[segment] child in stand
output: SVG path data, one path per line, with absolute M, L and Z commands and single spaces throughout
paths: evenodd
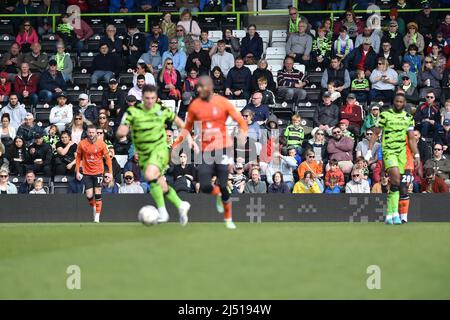
M 291 124 L 289 124 L 285 130 L 284 135 L 286 139 L 288 148 L 292 146 L 295 147 L 296 150 L 298 154 L 302 154 L 303 150 L 302 151 L 302 146 L 305 134 L 304 129 L 301 125 L 301 116 L 297 114 L 294 114 L 291 118 Z
M 335 183 L 336 185 L 341 191 L 345 184 L 345 180 L 344 175 L 342 171 L 339 167 L 338 162 L 336 159 L 332 159 L 334 160 L 330 160 L 329 164 L 330 168 L 326 173 L 325 178 L 325 185 L 327 188 L 331 187 L 331 179 L 335 179 Z
M 220 67 L 217 66 L 212 69 L 212 76 L 214 87 L 214 93 L 219 95 L 224 96 L 226 87 L 225 83 L 226 81 L 225 77 L 223 73 L 220 68 Z
M 353 170 L 358 169 L 361 171 L 362 177 L 363 179 L 368 181 L 370 186 L 371 183 L 371 181 L 369 178 L 369 173 L 368 162 L 363 158 L 365 157 L 358 157 L 356 160 Z
M 313 41 L 312 49 L 313 67 L 320 67 L 323 71 L 327 65 L 328 67 L 331 57 L 332 51 L 331 44 L 331 40 L 326 37 L 326 30 L 323 26 L 318 29 L 318 35 Z
M 35 180 L 34 185 L 34 189 L 29 192 L 29 194 L 47 194 L 44 188 L 43 187 L 43 182 L 42 178 L 39 178 Z
M 350 131 L 348 129 L 349 125 L 349 121 L 346 119 L 342 119 L 341 121 L 340 119 L 339 125 L 338 125 L 342 132 L 343 136 L 349 137 L 354 140 L 355 140 L 354 134 Z
M 217 45 L 211 40 L 209 40 L 209 36 L 208 31 L 204 30 L 201 32 L 200 39 L 201 45 L 203 50 L 207 51 L 211 58 L 217 51 Z
M 413 44 L 412 44 L 408 46 L 408 51 L 405 55 L 403 61 L 405 62 L 409 62 L 410 66 L 410 72 L 415 73 L 417 76 L 418 72 L 422 69 L 422 60 L 420 55 L 418 55 L 418 49 L 417 45 Z
M 334 49 L 335 55 L 337 55 L 342 61 L 354 48 L 353 40 L 351 39 L 350 38 L 347 32 L 347 29 L 344 25 L 339 31 L 339 37 L 335 40 L 334 45 Z
M 274 105 L 275 103 L 275 97 L 273 92 L 267 88 L 268 80 L 264 77 L 262 77 L 257 80 L 258 86 L 258 90 L 255 92 L 260 92 L 262 95 L 262 100 L 261 104 L 266 105 Z
M 356 78 L 352 81 L 351 86 L 351 92 L 355 94 L 356 98 L 357 101 L 362 104 L 366 104 L 368 100 L 368 94 L 370 90 L 370 85 L 368 79 L 365 78 L 365 74 L 364 70 L 360 69 L 358 69 L 356 73 Z
M 4 105 L 3 106 L 7 105 L 9 100 L 9 96 L 11 92 L 11 84 L 8 80 L 8 73 L 6 72 L 0 72 L 0 105 Z
M 450 99 L 447 99 L 445 102 L 445 104 L 444 108 L 441 109 L 441 125 L 443 125 L 444 121 L 448 119 L 450 120 Z
M 329 181 L 329 185 L 326 188 L 324 192 L 325 193 L 341 193 L 341 188 L 337 185 L 337 181 L 335 177 L 331 177 Z
M 341 93 L 335 89 L 337 88 L 336 82 L 335 82 L 331 80 L 327 83 L 327 89 L 331 94 L 331 100 L 338 106 L 342 104 L 341 101 Z

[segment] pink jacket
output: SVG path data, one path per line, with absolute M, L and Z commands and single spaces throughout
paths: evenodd
M 22 47 L 25 44 L 29 44 L 31 45 L 38 42 L 39 41 L 38 36 L 35 30 L 33 28 L 31 34 L 32 35 L 29 35 L 25 33 L 19 33 L 16 38 L 16 42 Z

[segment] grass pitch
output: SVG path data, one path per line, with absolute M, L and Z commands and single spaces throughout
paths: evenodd
M 380 223 L 264 223 L 260 224 L 238 223 L 238 230 L 226 230 L 223 224 L 193 223 L 184 228 L 175 223 L 150 227 L 135 223 L 73 224 L 0 224 L 0 299 L 264 299 L 450 299 L 450 223 L 412 223 L 402 226 L 386 226 Z M 66 289 L 67 267 L 75 264 L 81 269 L 81 290 Z M 381 290 L 368 290 L 366 283 L 368 276 L 367 267 L 375 264 L 381 269 Z

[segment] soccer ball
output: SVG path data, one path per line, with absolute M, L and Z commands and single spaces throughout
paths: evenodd
M 141 208 L 138 215 L 138 220 L 145 225 L 149 226 L 157 224 L 158 216 L 159 218 L 159 212 L 154 206 L 148 205 Z

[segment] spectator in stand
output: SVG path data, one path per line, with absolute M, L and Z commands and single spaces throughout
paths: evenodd
M 315 155 L 314 151 L 308 149 L 305 153 L 305 161 L 302 162 L 298 168 L 298 175 L 299 177 L 303 177 L 306 172 L 310 172 L 311 173 L 311 177 L 314 181 L 315 180 L 321 191 L 322 192 L 324 188 L 323 183 L 323 163 L 320 161 L 315 160 Z
M 259 88 L 258 84 L 258 80 L 261 78 L 265 78 L 266 79 L 267 89 L 273 92 L 277 91 L 276 90 L 276 85 L 274 79 L 273 81 L 273 76 L 272 72 L 268 69 L 268 65 L 267 60 L 263 59 L 261 59 L 258 63 L 258 68 L 253 71 L 252 78 L 252 88 L 253 92 L 257 91 Z
M 364 135 L 367 130 L 376 126 L 380 118 L 380 105 L 377 103 L 372 103 L 369 107 L 370 112 L 368 114 L 365 118 L 363 122 L 363 124 L 360 131 L 360 135 Z
M 355 169 L 352 171 L 351 178 L 352 178 L 346 185 L 345 189 L 345 193 L 361 194 L 362 193 L 371 193 L 370 186 L 367 180 L 363 179 L 363 175 L 361 170 L 359 169 Z
M 260 77 L 257 81 L 257 83 L 258 89 L 254 92 L 258 92 L 262 94 L 262 102 L 260 103 L 267 105 L 274 105 L 275 103 L 275 96 L 273 92 L 271 90 L 267 89 L 268 84 L 268 80 L 264 77 Z
M 162 57 L 163 64 L 165 65 L 167 59 L 171 60 L 173 64 L 173 68 L 177 70 L 181 75 L 185 76 L 186 75 L 185 66 L 186 68 L 187 58 L 186 53 L 178 49 L 178 41 L 175 39 L 170 39 L 169 46 L 169 50 L 165 52 L 164 53 Z
M 5 152 L 5 147 L 1 141 L 0 143 L 0 168 L 4 168 L 9 170 L 9 161 Z
M 450 41 L 450 13 L 447 13 L 445 16 L 444 20 L 442 21 L 437 30 L 437 32 L 443 33 L 442 34 L 444 39 L 448 42 L 449 39 Z
M 389 41 L 385 40 L 381 43 L 381 50 L 378 56 L 378 58 L 384 58 L 388 60 L 388 63 L 390 68 L 395 70 L 399 70 L 401 66 L 400 62 L 400 55 L 392 49 L 392 47 Z
M 443 147 L 444 152 L 448 155 L 448 154 L 450 150 L 450 119 L 445 119 L 443 122 L 443 131 L 440 135 L 437 140 Z
M 11 92 L 11 83 L 8 79 L 8 74 L 5 72 L 0 72 L 0 105 L 5 106 L 8 104 L 9 100 L 9 96 Z
M 423 10 L 416 15 L 415 21 L 420 28 L 421 33 L 424 37 L 426 47 L 433 39 L 433 33 L 435 36 L 438 26 L 438 18 L 432 11 L 431 4 L 427 1 L 428 2 L 422 2 L 422 8 Z
M 371 73 L 376 67 L 377 60 L 376 56 L 377 56 L 375 52 L 371 46 L 371 42 L 370 38 L 365 38 L 360 46 L 351 52 L 345 59 L 346 68 L 349 70 L 350 76 L 351 78 L 355 78 L 356 70 L 359 69 L 364 69 L 366 77 L 370 77 Z
M 448 185 L 450 185 L 450 160 L 445 158 L 443 155 L 443 144 L 436 143 L 433 148 L 433 157 L 425 162 L 424 169 L 431 168 L 433 169 L 435 174 L 440 178 Z
M 115 182 L 114 178 L 109 175 L 105 175 L 103 179 L 102 186 L 102 194 L 118 194 L 119 192 L 120 185 L 119 184 Z
M 37 14 L 60 14 L 65 11 L 65 5 L 60 3 L 57 1 L 47 0 L 43 0 L 37 9 Z M 42 16 L 37 18 L 38 34 L 42 36 L 42 35 L 51 34 L 55 32 L 52 28 L 52 16 Z
M 373 129 L 369 128 L 365 131 L 364 136 L 364 138 L 359 142 L 358 143 L 356 147 L 356 157 L 365 157 L 367 153 L 369 146 L 369 142 L 372 137 L 373 133 Z M 368 162 L 368 166 L 373 170 L 376 164 L 379 160 L 383 160 L 378 158 L 378 154 L 379 154 L 381 149 L 381 145 L 379 142 L 375 142 L 374 146 L 372 148 L 372 156 L 370 160 Z
M 49 61 L 49 65 L 48 69 L 41 74 L 39 82 L 39 89 L 40 87 L 39 95 L 39 99 L 45 103 L 51 104 L 56 97 L 58 95 L 66 89 L 66 83 L 63 76 L 61 72 L 57 70 L 57 61 L 53 59 Z
M 244 64 L 243 58 L 238 57 L 235 62 L 235 66 L 229 70 L 227 77 L 225 95 L 230 99 L 240 99 L 249 100 L 251 93 L 251 72 Z
M 37 134 L 44 135 L 44 132 L 42 128 L 34 123 L 34 118 L 32 113 L 27 113 L 23 124 L 18 127 L 16 137 L 17 139 L 17 136 L 22 137 L 23 143 L 24 141 L 26 148 L 34 142 L 34 139 Z
M 8 177 L 9 179 L 9 170 L 5 168 L 0 168 L 0 195 L 3 194 L 17 194 L 17 188 L 13 183 L 9 182 Z
M 298 9 L 295 7 L 291 6 L 287 9 L 289 9 L 289 20 L 287 24 L 287 32 L 288 38 L 293 34 L 295 34 L 299 32 L 299 23 L 303 21 L 304 22 L 308 23 L 308 21 L 305 17 L 298 14 Z
M 88 6 L 89 12 L 94 13 L 108 13 L 109 11 L 109 0 L 90 0 L 86 2 L 88 2 Z
M 141 101 L 142 99 L 142 90 L 145 85 L 145 82 L 146 80 L 144 75 L 138 75 L 136 79 L 136 84 L 128 91 L 128 95 L 131 95 L 135 96 L 137 100 Z M 174 63 L 169 59 L 167 59 L 166 62 L 169 63 Z M 163 74 L 164 69 L 162 70 L 161 70 L 160 74 Z
M 425 178 L 423 180 L 422 178 L 421 187 L 421 192 L 424 193 L 448 193 L 448 187 L 444 180 L 436 176 L 435 172 L 433 168 L 428 168 L 424 170 L 424 174 Z
M 163 12 L 162 17 L 161 23 L 160 24 L 162 31 L 163 34 L 165 35 L 170 39 L 176 37 L 176 24 L 172 22 L 172 14 L 169 12 Z
M 182 51 L 183 52 L 187 55 L 188 55 L 193 52 L 194 43 L 195 39 L 192 36 L 188 35 L 185 29 L 182 25 L 178 25 L 176 29 L 176 38 L 178 42 L 178 50 Z
M 187 36 L 189 36 L 193 38 L 193 40 L 198 40 L 201 33 L 201 30 L 197 22 L 192 18 L 192 13 L 190 12 L 194 12 L 191 8 L 191 10 L 184 8 L 182 8 L 180 16 L 180 20 L 177 24 L 177 28 L 181 26 L 182 27 L 183 27 L 186 32 Z M 195 7 L 199 7 L 198 6 L 198 0 L 181 0 L 177 0 L 177 4 L 180 1 L 195 5 Z M 198 8 L 196 8 L 197 10 L 198 12 Z M 194 4 L 197 3 L 197 5 Z
M 301 11 L 320 11 L 325 10 L 325 6 L 324 5 L 321 1 L 307 0 L 303 0 L 303 1 L 298 3 L 298 9 Z M 305 14 L 305 17 L 308 19 L 309 23 L 314 29 L 320 26 L 321 22 L 321 20 L 320 15 L 314 14 Z
M 139 12 L 158 12 L 158 8 L 160 4 L 160 0 L 136 0 L 136 10 Z
M 194 50 L 187 58 L 185 69 L 187 71 L 191 70 L 192 68 L 196 68 L 198 71 L 200 76 L 205 75 L 209 75 L 211 67 L 211 59 L 208 51 L 202 50 L 201 42 L 197 39 L 194 43 Z
M 418 49 L 417 45 L 413 44 L 411 44 L 408 48 L 407 52 L 403 58 L 404 63 L 408 62 L 410 66 L 410 72 L 414 73 L 417 77 L 422 68 L 422 60 L 421 56 L 416 53 L 418 53 Z
M 361 106 L 357 103 L 356 96 L 351 92 L 347 97 L 346 103 L 340 108 L 340 119 L 344 121 L 344 119 L 348 121 L 349 129 L 355 137 L 359 136 L 360 129 L 362 125 L 363 121 L 363 111 Z
M 419 106 L 414 115 L 414 119 L 416 126 L 420 131 L 423 138 L 436 138 L 440 128 L 441 118 L 439 107 L 436 101 L 436 97 L 433 91 L 430 90 L 425 97 L 426 98 L 426 102 Z
M 194 66 L 189 71 L 188 75 L 184 81 L 183 92 L 182 96 L 184 101 L 188 101 L 192 100 L 198 96 L 198 92 L 197 91 L 199 78 L 198 77 L 199 75 L 197 70 Z
M 32 170 L 28 170 L 26 173 L 25 177 L 25 181 L 23 181 L 19 187 L 18 192 L 20 194 L 29 194 L 34 188 L 34 184 L 36 180 L 36 176 L 34 172 Z
M 325 176 L 325 186 L 331 190 L 333 190 L 336 186 L 339 190 L 338 194 L 339 193 L 344 189 L 345 183 L 344 175 L 342 171 L 339 167 L 338 162 L 337 160 L 331 160 L 329 165 L 330 169 L 331 170 L 328 170 Z
M 398 81 L 398 76 L 397 72 L 389 67 L 389 63 L 387 59 L 383 58 L 379 58 L 377 64 L 377 68 L 373 70 L 369 78 L 372 84 L 372 88 L 369 93 L 369 101 L 382 101 L 391 104 L 395 94 L 395 86 Z
M 37 90 L 38 84 L 38 77 L 30 72 L 28 63 L 23 62 L 20 68 L 20 72 L 16 76 L 14 82 L 14 90 L 18 95 L 19 99 L 22 103 L 26 103 L 26 102 L 30 104 L 34 107 L 36 107 L 38 100 Z
M 297 153 L 301 155 L 303 150 L 302 149 L 302 145 L 304 140 L 305 132 L 304 128 L 301 125 L 301 116 L 297 114 L 293 114 L 291 118 L 291 122 L 286 128 L 283 135 L 286 140 L 286 145 L 289 147 L 293 147 L 295 148 Z
M 201 48 L 202 50 L 207 52 L 211 58 L 217 51 L 217 47 L 215 43 L 211 40 L 209 39 L 209 35 L 207 30 L 202 30 L 200 38 Z
M 366 25 L 363 30 L 363 33 L 358 35 L 355 41 L 355 48 L 359 47 L 364 41 L 364 39 L 370 39 L 371 44 L 372 48 L 375 52 L 377 55 L 380 51 L 380 37 L 378 33 L 373 30 L 370 26 Z
M 427 58 L 432 60 L 434 69 L 439 72 L 440 75 L 443 75 L 444 72 L 446 67 L 447 60 L 445 56 L 443 54 L 443 50 L 440 46 L 439 43 L 435 42 L 436 43 L 430 43 L 430 44 L 427 51 L 429 55 L 424 59 L 426 60 Z M 448 45 L 445 46 L 448 48 Z
M 261 59 L 263 52 L 263 41 L 256 30 L 256 25 L 252 24 L 248 26 L 246 35 L 241 41 L 240 52 L 242 57 L 246 65 L 256 64 Z
M 94 33 L 92 29 L 85 21 L 80 18 L 70 19 L 70 15 L 74 14 L 78 14 L 73 11 L 72 12 L 68 12 L 69 14 L 69 18 L 68 20 L 72 27 L 76 37 L 76 47 L 78 56 L 80 56 L 85 44 L 89 38 L 91 38 L 94 34 Z
M 321 193 L 320 188 L 316 181 L 313 177 L 311 171 L 306 171 L 303 176 L 301 180 L 297 182 L 294 186 L 293 192 L 291 193 L 298 194 L 319 194 Z
M 56 175 L 73 175 L 75 167 L 76 160 L 75 160 L 77 148 L 77 144 L 72 141 L 69 133 L 65 131 L 61 135 L 61 140 L 56 145 L 56 154 L 54 158 L 54 169 L 53 173 Z
M 320 27 L 317 31 L 317 37 L 313 40 L 312 49 L 311 56 L 312 54 L 312 62 L 314 67 L 319 67 L 322 71 L 329 65 L 332 54 L 332 45 L 331 40 L 327 36 L 325 27 Z
M 311 132 L 312 137 L 309 141 L 308 139 L 306 146 L 305 144 L 305 152 L 311 150 L 314 152 L 316 161 L 321 161 L 324 165 L 325 166 L 328 162 L 328 156 L 327 147 L 328 143 L 326 139 L 325 138 L 325 132 L 322 130 L 316 127 Z
M 177 101 L 181 99 L 182 85 L 182 78 L 180 72 L 174 68 L 173 61 L 171 58 L 167 58 L 164 63 L 163 67 L 158 76 L 158 86 L 159 90 L 158 96 L 163 100 L 169 99 L 173 99 Z
M 169 38 L 165 35 L 162 33 L 162 29 L 158 23 L 154 23 L 152 26 L 152 32 L 146 37 L 145 48 L 150 48 L 151 43 L 156 42 L 158 43 L 158 50 L 161 56 L 162 55 L 169 49 Z
M 391 46 L 392 50 L 396 53 L 401 56 L 405 51 L 405 45 L 403 39 L 403 34 L 399 31 L 399 27 L 398 22 L 394 20 L 394 21 L 390 20 L 388 29 L 384 34 L 381 40 L 381 44 L 388 42 Z
M 89 101 L 89 97 L 87 94 L 83 93 L 79 95 L 78 100 L 78 105 L 73 106 L 73 113 L 74 115 L 80 113 L 82 117 L 82 120 L 86 122 L 87 126 L 88 125 L 94 124 L 97 120 L 99 115 L 98 110 L 98 109 L 95 104 L 93 104 Z
M 340 21 L 336 22 L 334 25 L 334 33 L 337 37 L 342 27 L 346 27 L 348 34 L 351 39 L 356 39 L 357 35 L 363 32 L 364 27 L 364 23 L 361 20 L 357 19 L 355 13 L 351 10 L 346 10 L 344 18 Z
M 265 172 L 267 179 L 268 185 L 273 183 L 272 177 L 276 172 L 280 172 L 283 176 L 283 180 L 287 185 L 290 191 L 294 186 L 294 181 L 293 172 L 297 167 L 297 162 L 294 157 L 282 155 L 280 152 L 275 151 L 273 154 L 272 161 L 268 163 L 267 167 L 265 168 Z
M 40 173 L 44 174 L 44 176 L 48 177 L 52 176 L 51 175 L 52 151 L 51 146 L 43 142 L 43 136 L 40 134 L 36 134 L 34 143 L 30 145 L 28 151 L 29 155 L 27 164 L 26 165 L 27 170 L 31 170 L 36 173 Z
M 273 183 L 270 184 L 267 191 L 269 193 L 291 193 L 290 189 L 287 184 L 283 181 L 283 177 L 282 173 L 278 171 L 273 174 L 272 179 Z
M 350 75 L 348 71 L 341 62 L 340 58 L 337 56 L 333 56 L 331 59 L 330 65 L 323 73 L 321 80 L 321 86 L 323 90 L 328 90 L 328 83 L 332 81 L 335 83 L 336 91 L 342 94 L 340 95 L 345 98 L 347 96 L 351 83 Z
M 179 10 L 179 11 L 182 15 L 184 12 L 188 12 L 191 13 L 191 12 L 195 13 L 199 11 L 200 1 L 201 0 L 176 0 L 176 6 Z
M 226 11 L 224 10 L 227 4 L 227 1 L 217 0 L 200 0 L 200 4 L 199 7 L 200 11 L 205 12 L 215 12 Z
M 127 13 L 134 12 L 135 6 L 135 0 L 109 0 L 109 12 L 112 13 Z
M 329 135 L 331 135 L 331 129 L 337 125 L 339 120 L 340 110 L 338 106 L 333 103 L 331 97 L 331 93 L 327 91 L 322 95 L 322 101 L 319 105 L 315 110 L 313 118 L 313 126 L 318 128 Z
M 55 60 L 57 63 L 57 70 L 62 73 L 63 77 L 66 82 L 72 82 L 73 63 L 69 53 L 65 52 L 65 46 L 63 42 L 58 42 L 56 46 L 57 50 L 57 53 L 50 58 L 50 60 Z
M 179 158 L 179 164 L 175 165 L 173 168 L 172 174 L 174 182 L 174 188 L 176 192 L 183 192 L 193 193 L 195 189 L 196 168 L 192 164 L 188 163 L 188 158 L 186 153 L 180 153 Z
M 353 165 L 353 150 L 354 142 L 352 138 L 344 136 L 340 128 L 336 127 L 337 128 L 333 128 L 332 134 L 332 138 L 328 141 L 327 150 L 330 160 L 337 160 L 340 168 L 345 175 L 351 172 Z
M 158 42 L 151 42 L 150 45 L 150 50 L 147 52 L 141 55 L 140 60 L 139 58 L 138 64 L 140 63 L 144 63 L 148 66 L 147 67 L 154 77 L 156 77 L 159 71 L 162 67 L 162 59 L 161 54 L 160 54 L 158 49 L 159 47 Z
M 411 82 L 411 85 L 416 88 L 417 86 L 417 78 L 416 73 L 412 72 L 410 62 L 406 61 L 403 61 L 402 66 L 402 70 L 398 75 L 398 85 L 402 85 L 403 83 L 403 79 L 405 76 L 408 77 Z
M 99 46 L 99 54 L 94 57 L 92 64 L 91 71 L 92 73 L 90 81 L 90 86 L 97 85 L 99 81 L 109 83 L 110 78 L 115 78 L 120 72 L 121 67 L 121 63 L 120 56 L 114 53 L 110 53 L 108 45 L 105 43 L 101 43 Z
M 306 33 L 307 28 L 307 24 L 302 21 L 299 24 L 299 32 L 291 35 L 288 40 L 286 44 L 286 51 L 287 55 L 293 58 L 295 62 L 300 63 L 305 65 L 309 65 L 311 59 L 312 43 L 313 41 L 312 36 Z
M 124 180 L 125 182 L 120 186 L 119 190 L 119 194 L 139 194 L 144 193 L 144 190 L 140 184 L 140 183 L 134 180 L 134 176 L 133 172 L 129 171 L 128 171 L 124 173 Z
M 225 49 L 227 52 L 232 54 L 234 58 L 237 58 L 240 54 L 240 42 L 239 38 L 234 37 L 231 29 L 227 28 L 223 30 L 223 36 L 222 40 L 224 41 L 225 45 Z
M 22 176 L 25 171 L 25 164 L 28 156 L 27 151 L 23 138 L 20 136 L 16 136 L 13 142 L 13 145 L 9 148 L 7 157 L 10 163 L 9 164 L 11 171 L 13 174 Z
M 133 85 L 136 85 L 137 81 L 137 77 L 142 74 L 145 78 L 145 84 L 155 86 L 156 84 L 155 79 L 153 75 L 150 70 L 145 63 L 141 62 L 139 62 L 136 67 L 136 68 L 133 72 Z
M 259 125 L 263 125 L 267 120 L 270 114 L 268 106 L 262 104 L 262 94 L 258 92 L 256 92 L 252 95 L 251 102 L 252 103 L 247 104 L 241 112 L 242 113 L 243 113 L 248 110 L 252 112 L 254 115 L 253 120 L 257 122 Z
M 20 45 L 22 53 L 27 53 L 31 51 L 31 46 L 39 41 L 37 33 L 31 24 L 30 20 L 24 20 L 23 24 L 21 26 L 18 34 L 16 37 L 16 42 Z
M 4 54 L 3 55 L 0 61 L 0 70 L 3 70 L 8 73 L 10 81 L 14 81 L 14 77 L 19 71 L 20 66 L 23 60 L 23 56 L 20 51 L 20 45 L 15 42 L 13 43 L 12 43 L 8 52 Z
M 107 115 L 113 119 L 116 119 L 119 114 L 120 114 L 121 110 L 125 108 L 126 104 L 125 97 L 126 99 L 126 93 L 120 89 L 118 85 L 118 81 L 114 78 L 110 79 L 108 89 L 103 91 L 102 100 L 100 109 L 106 110 Z
M 219 67 L 223 73 L 226 78 L 227 76 L 229 71 L 233 68 L 235 64 L 235 60 L 232 54 L 228 52 L 226 52 L 226 46 L 224 41 L 223 40 L 219 40 L 217 44 L 218 48 L 218 52 L 212 56 L 211 68 L 214 69 L 215 67 Z
M 51 125 L 50 127 L 49 125 L 48 131 L 46 135 L 44 135 L 44 143 L 51 145 L 52 151 L 55 155 L 56 149 L 56 145 L 60 140 L 60 133 L 56 125 Z
M 441 93 L 441 87 L 440 83 L 443 76 L 434 66 L 432 58 L 426 57 L 424 60 L 424 69 L 419 75 L 418 81 L 421 88 L 420 91 L 420 98 L 425 98 L 428 93 L 432 91 L 437 99 L 440 99 Z
M 349 36 L 347 32 L 347 28 L 343 26 L 339 31 L 339 35 L 338 37 L 334 42 L 333 48 L 334 50 L 334 54 L 341 60 L 345 59 L 354 49 L 354 46 L 353 41 Z
M 212 69 L 211 74 L 211 76 L 213 80 L 214 86 L 214 93 L 223 96 L 225 95 L 226 83 L 226 79 L 220 67 L 216 66 Z
M 27 53 L 23 56 L 23 62 L 29 63 L 30 71 L 35 74 L 40 74 L 46 70 L 48 66 L 48 57 L 46 53 L 41 52 L 41 45 L 37 42 L 31 45 L 31 51 Z
M 278 91 L 277 98 L 285 101 L 289 101 L 294 103 L 295 105 L 306 98 L 307 94 L 304 88 L 309 82 L 306 75 L 298 70 L 293 68 L 294 64 L 294 59 L 288 56 L 284 60 L 284 66 L 282 70 L 278 71 L 277 79 L 278 85 Z
M 2 0 L 1 2 L 2 6 L 0 8 L 0 13 L 3 14 L 9 14 L 13 13 L 16 8 L 17 0 Z
M 9 102 L 6 106 L 1 109 L 0 110 L 0 117 L 4 114 L 9 114 L 10 116 L 10 126 L 17 130 L 19 127 L 24 121 L 27 115 L 27 112 L 24 105 L 20 103 L 18 99 L 18 95 L 15 93 L 11 93 L 9 96 Z
M 0 130 L 1 142 L 7 150 L 8 150 L 11 145 L 12 145 L 13 141 L 16 136 L 16 129 L 10 125 L 10 115 L 7 113 L 1 115 L 1 125 Z
M 136 66 L 137 62 L 142 54 L 145 52 L 145 35 L 141 33 L 137 26 L 135 19 L 129 19 L 126 23 L 127 32 L 124 38 L 123 43 L 123 53 L 125 61 L 124 62 L 125 66 L 132 68 Z
M 256 168 L 251 170 L 251 179 L 245 184 L 244 193 L 249 194 L 265 194 L 267 191 L 267 187 L 265 182 L 261 181 L 259 169 L 256 169 Z
M 80 12 L 84 13 L 88 12 L 88 1 L 84 0 L 67 0 L 66 3 L 69 10 L 70 5 L 71 6 L 78 6 L 78 7 L 80 10 Z
M 72 121 L 73 115 L 72 107 L 66 104 L 67 100 L 67 96 L 63 93 L 60 93 L 57 97 L 57 103 L 51 110 L 49 118 L 51 124 L 55 124 L 61 132 L 64 131 L 66 124 L 68 124 Z
M 418 32 L 418 26 L 415 22 L 411 22 L 407 24 L 407 34 L 403 37 L 404 44 L 407 49 L 411 45 L 416 45 L 418 50 L 418 54 L 423 55 L 425 46 L 424 38 L 423 35 Z
M 108 148 L 109 148 L 115 138 L 113 130 L 110 126 L 109 124 L 109 120 L 105 113 L 100 113 L 99 116 L 97 123 L 95 124 L 97 128 L 97 134 L 98 138 L 102 140 L 107 144 Z M 125 141 L 126 139 L 128 137 L 125 137 Z
M 109 51 L 109 52 L 114 53 L 120 54 L 121 55 L 123 51 L 123 37 L 119 37 L 117 34 L 117 30 L 115 26 L 111 24 L 106 27 L 106 35 L 101 38 L 101 43 L 105 43 L 108 45 Z
M 19 14 L 23 15 L 34 14 L 36 13 L 35 8 L 30 0 L 19 0 L 15 6 L 15 8 L 13 14 Z M 20 17 L 14 17 L 16 18 L 12 18 L 12 24 L 14 29 L 14 33 L 17 33 L 19 29 L 21 24 L 23 23 L 26 18 Z M 29 18 L 32 24 L 35 24 L 35 18 Z

